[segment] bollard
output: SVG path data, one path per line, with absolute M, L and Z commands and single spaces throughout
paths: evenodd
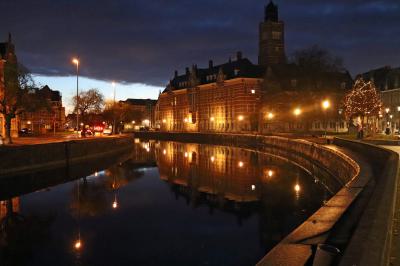
M 318 244 L 318 245 L 315 256 L 313 262 L 313 266 L 330 266 L 333 262 L 335 258 L 340 252 L 340 250 L 333 246 L 326 244 Z

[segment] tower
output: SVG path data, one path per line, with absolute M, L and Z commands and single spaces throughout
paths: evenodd
M 265 66 L 269 66 L 277 64 L 281 64 L 285 63 L 284 38 L 284 23 L 278 19 L 278 6 L 271 1 L 265 8 L 265 14 L 264 21 L 260 23 L 259 28 L 259 54 L 258 61 L 259 65 Z

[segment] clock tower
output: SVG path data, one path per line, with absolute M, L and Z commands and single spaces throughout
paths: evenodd
M 259 49 L 258 64 L 262 66 L 269 66 L 279 64 L 284 64 L 286 60 L 284 48 L 284 25 L 283 21 L 279 21 L 278 16 L 278 6 L 271 1 L 265 8 L 265 12 L 264 21 L 260 23 L 259 28 Z

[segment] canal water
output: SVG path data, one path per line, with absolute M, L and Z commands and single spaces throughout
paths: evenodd
M 254 265 L 275 245 L 321 206 L 335 191 L 323 181 L 327 179 L 323 171 L 308 171 L 284 157 L 232 147 L 166 142 L 135 140 L 131 153 L 107 162 L 97 162 L 77 166 L 71 169 L 60 169 L 12 179 L 1 185 L 0 194 L 1 203 L 0 214 L 1 221 L 0 244 L 1 265 Z

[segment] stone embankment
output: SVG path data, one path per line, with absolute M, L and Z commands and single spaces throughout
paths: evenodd
M 73 140 L 61 142 L 49 143 L 33 145 L 15 146 L 0 146 L 0 178 L 14 176 L 32 172 L 70 166 L 79 163 L 87 162 L 102 158 L 109 156 L 114 156 L 122 152 L 133 149 L 133 138 L 126 136 L 121 137 L 97 138 Z

